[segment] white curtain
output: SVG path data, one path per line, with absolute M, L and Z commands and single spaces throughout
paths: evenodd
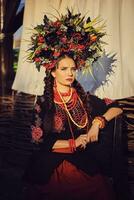
M 93 18 L 99 15 L 105 20 L 107 25 L 106 30 L 107 34 L 104 39 L 108 44 L 105 48 L 107 52 L 117 53 L 117 60 L 113 75 L 110 76 L 109 81 L 105 86 L 101 87 L 96 91 L 96 95 L 102 97 L 107 97 L 115 99 L 123 98 L 128 97 L 134 95 L 134 74 L 133 70 L 134 66 L 134 38 L 134 25 L 133 27 L 134 19 L 134 0 L 71 0 L 26 0 L 24 17 L 22 38 L 19 59 L 18 68 L 14 82 L 12 88 L 14 90 L 20 91 L 31 94 L 40 95 L 43 93 L 44 88 L 44 84 L 43 80 L 45 75 L 45 71 L 43 67 L 38 73 L 34 65 L 34 64 L 26 62 L 26 58 L 28 46 L 28 41 L 30 40 L 30 36 L 32 32 L 31 28 L 41 22 L 45 13 L 52 17 L 52 15 L 50 14 L 57 15 L 56 9 L 61 13 L 65 13 L 67 7 L 72 8 L 76 11 L 79 11 L 83 14 L 87 13 L 87 16 L 91 16 Z

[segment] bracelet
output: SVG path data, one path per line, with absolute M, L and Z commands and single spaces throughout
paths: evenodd
M 106 126 L 107 122 L 106 118 L 103 116 L 96 116 L 92 122 L 92 124 L 97 123 L 95 122 L 99 123 L 99 128 L 102 129 Z
M 70 139 L 68 140 L 70 149 L 72 153 L 76 151 L 76 147 L 75 140 L 74 139 Z

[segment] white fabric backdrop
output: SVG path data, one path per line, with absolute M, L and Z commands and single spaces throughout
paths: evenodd
M 117 53 L 117 66 L 114 70 L 115 72 L 110 78 L 109 83 L 104 86 L 99 88 L 95 94 L 101 97 L 118 98 L 123 98 L 128 97 L 134 95 L 134 74 L 133 70 L 134 64 L 134 38 L 134 25 L 133 27 L 134 19 L 134 0 L 70 0 L 26 0 L 25 7 L 24 19 L 21 46 L 17 73 L 13 84 L 12 89 L 20 91 L 31 94 L 40 95 L 43 93 L 44 85 L 43 81 L 44 77 L 44 68 L 41 69 L 41 72 L 37 72 L 34 64 L 28 63 L 25 58 L 26 56 L 26 51 L 28 48 L 28 42 L 31 32 L 30 28 L 42 22 L 43 17 L 44 13 L 51 13 L 57 15 L 55 10 L 53 8 L 57 9 L 61 13 L 65 13 L 67 7 L 72 7 L 74 10 L 79 11 L 83 14 L 88 12 L 87 16 L 95 17 L 99 15 L 105 20 L 107 25 L 106 29 L 107 35 L 104 39 L 108 44 L 105 48 L 108 52 L 112 52 Z

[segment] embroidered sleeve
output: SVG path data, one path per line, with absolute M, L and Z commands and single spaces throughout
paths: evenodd
M 107 107 L 107 109 L 114 107 L 118 108 L 122 108 L 121 107 L 118 102 L 118 101 L 110 99 L 111 98 L 105 98 L 103 99 Z
M 52 151 L 52 148 L 57 139 L 59 139 L 59 134 L 55 133 L 47 133 L 46 135 L 43 124 L 44 122 L 44 115 L 45 110 L 43 109 L 44 105 L 44 101 L 43 97 L 38 97 L 38 98 L 33 110 L 33 114 L 31 128 L 31 132 L 32 142 L 39 144 L 40 149 L 41 149 L 48 152 Z
M 104 98 L 104 100 L 107 106 L 108 105 L 112 103 L 116 101 L 109 98 Z

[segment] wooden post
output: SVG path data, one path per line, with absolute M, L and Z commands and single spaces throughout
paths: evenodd
M 4 20 L 8 20 L 5 17 L 5 15 L 6 11 L 7 11 L 5 6 L 7 2 L 5 0 L 1 0 L 0 3 L 0 39 L 0 75 L 0 94 L 1 96 L 10 95 L 11 93 L 11 88 L 12 84 L 15 74 L 13 70 L 13 32 L 10 28 L 8 31 L 8 28 L 4 28 Z M 12 26 L 12 24 L 9 25 Z

